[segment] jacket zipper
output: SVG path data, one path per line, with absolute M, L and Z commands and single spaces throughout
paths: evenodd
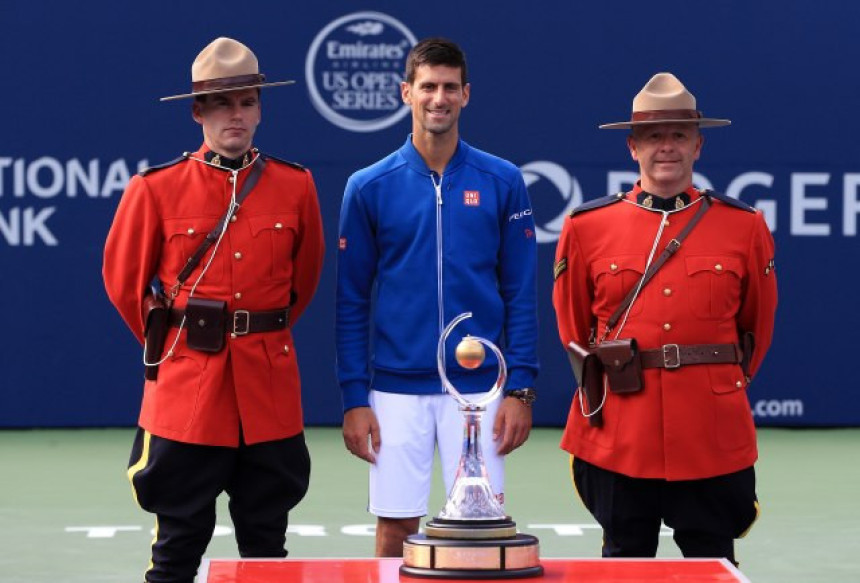
M 442 220 L 442 181 L 443 175 L 438 175 L 439 179 L 437 184 L 435 172 L 431 172 L 430 177 L 434 187 L 436 198 L 436 240 L 437 262 L 437 299 L 439 319 L 438 325 L 440 336 L 444 328 L 444 313 L 443 290 L 443 243 Z

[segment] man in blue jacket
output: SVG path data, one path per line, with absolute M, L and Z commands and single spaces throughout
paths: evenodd
M 401 85 L 402 100 L 412 109 L 412 133 L 401 148 L 378 162 L 353 174 L 347 182 L 340 218 L 337 287 L 337 341 L 338 373 L 345 411 L 343 433 L 348 451 L 370 463 L 369 511 L 377 516 L 376 556 L 402 556 L 404 538 L 418 531 L 420 517 L 427 514 L 434 450 L 438 444 L 446 491 L 452 487 L 462 447 L 463 418 L 454 399 L 444 393 L 436 363 L 437 343 L 446 324 L 464 311 L 474 315 L 457 327 L 456 333 L 484 337 L 501 346 L 510 374 L 504 397 L 489 405 L 486 419 L 493 424 L 482 432 L 482 449 L 493 490 L 503 504 L 504 488 L 503 456 L 520 446 L 529 436 L 537 368 L 536 241 L 530 202 L 521 173 L 515 165 L 469 146 L 458 135 L 458 118 L 470 95 L 464 53 L 448 39 L 433 38 L 420 41 L 407 56 L 406 79 Z M 461 394 L 486 393 L 497 378 L 497 363 L 490 359 L 474 371 L 466 371 L 454 362 L 452 341 L 446 350 L 446 373 Z

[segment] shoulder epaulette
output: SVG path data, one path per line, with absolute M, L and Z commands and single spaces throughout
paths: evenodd
M 621 192 L 614 194 L 605 196 L 585 203 L 572 210 L 569 216 L 572 217 L 577 214 L 610 205 L 620 201 L 624 198 L 625 194 L 626 193 Z
M 718 200 L 730 206 L 749 212 L 756 212 L 755 208 L 739 200 L 718 192 L 710 190 L 703 190 L 702 194 Z
M 140 171 L 138 175 L 145 176 L 152 172 L 170 167 L 175 165 L 187 159 L 186 153 L 168 162 L 161 164 L 153 166 L 148 167 Z
M 267 154 L 261 152 L 260 155 L 262 157 L 266 160 L 273 160 L 280 163 L 290 166 L 299 170 L 306 171 L 307 169 L 302 165 L 298 163 L 289 161 Z

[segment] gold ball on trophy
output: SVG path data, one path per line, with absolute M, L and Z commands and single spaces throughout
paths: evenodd
M 467 369 L 474 369 L 480 366 L 483 362 L 485 358 L 485 350 L 481 342 L 467 336 L 460 341 L 455 350 L 455 357 L 458 363 L 463 367 Z

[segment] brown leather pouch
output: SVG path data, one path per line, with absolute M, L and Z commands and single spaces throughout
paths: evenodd
M 143 299 L 143 306 L 144 334 L 146 339 L 144 358 L 144 363 L 155 363 L 160 360 L 168 330 L 169 307 L 166 298 L 161 295 L 148 294 Z M 158 365 L 146 364 L 145 369 L 145 380 L 157 380 Z
M 569 359 L 577 382 L 585 398 L 586 406 L 591 413 L 588 417 L 589 423 L 592 427 L 601 427 L 603 423 L 601 404 L 603 400 L 603 368 L 599 359 L 592 351 L 579 345 L 574 342 L 570 342 L 567 348 Z
M 224 347 L 227 310 L 225 301 L 196 298 L 192 297 L 188 301 L 185 308 L 188 347 L 203 352 L 218 352 Z
M 609 388 L 613 393 L 622 394 L 627 394 L 640 391 L 642 387 L 642 369 L 635 338 L 603 341 L 595 348 L 595 352 L 598 356 L 608 378 Z

